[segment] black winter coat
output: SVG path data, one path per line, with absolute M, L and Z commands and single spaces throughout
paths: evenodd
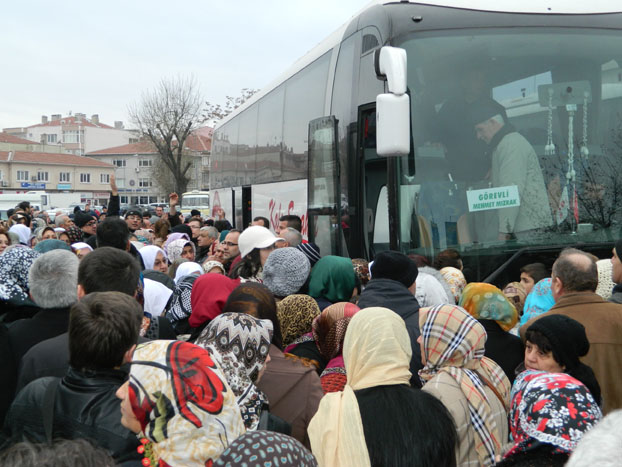
M 70 368 L 57 387 L 54 405 L 53 426 L 53 438 L 73 439 L 84 438 L 107 450 L 117 462 L 141 458 L 136 449 L 140 443 L 137 436 L 121 425 L 120 402 L 115 393 L 127 378 L 127 372 L 119 370 L 80 371 Z M 3 435 L 3 443 L 4 447 L 23 440 L 34 442 L 46 442 L 46 437 L 43 422 L 43 405 L 46 388 L 58 379 L 53 377 L 45 377 L 32 382 L 19 393 L 10 408 L 5 421 Z
M 400 282 L 389 279 L 372 279 L 361 294 L 357 304 L 360 308 L 377 307 L 384 307 L 390 309 L 399 315 L 405 322 L 408 333 L 411 341 L 412 351 L 412 356 L 410 364 L 410 370 L 412 374 L 410 382 L 412 387 L 421 388 L 421 382 L 418 375 L 418 371 L 422 368 L 420 346 L 417 340 L 420 334 L 419 323 L 419 303 L 412 293 Z
M 485 356 L 491 359 L 501 367 L 512 385 L 516 376 L 515 370 L 524 360 L 524 348 L 520 338 L 503 330 L 495 321 L 489 320 L 478 320 L 483 326 L 487 333 L 487 338 L 485 346 Z

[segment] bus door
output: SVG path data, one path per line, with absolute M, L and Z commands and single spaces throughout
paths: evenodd
M 361 182 L 360 189 L 363 213 L 362 218 L 364 237 L 364 246 L 371 260 L 379 252 L 389 249 L 389 231 L 387 185 L 387 160 L 377 155 L 376 150 L 376 123 L 375 104 L 359 107 L 359 156 L 361 171 Z
M 340 201 L 340 169 L 337 145 L 338 120 L 333 116 L 312 120 L 309 124 L 308 151 L 308 196 L 307 200 L 308 210 L 308 239 L 319 246 L 321 255 L 340 255 L 342 251 L 341 216 Z
M 242 187 L 232 187 L 233 195 L 233 214 L 231 217 L 231 222 L 236 229 L 243 230 L 244 226 L 242 212 L 243 214 L 242 191 Z

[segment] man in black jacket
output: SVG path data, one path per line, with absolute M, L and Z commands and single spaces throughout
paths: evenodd
M 70 368 L 62 379 L 51 377 L 42 378 L 32 382 L 21 391 L 12 404 L 4 424 L 4 444 L 9 445 L 24 440 L 43 442 L 58 438 L 69 439 L 84 438 L 105 449 L 119 462 L 141 458 L 136 450 L 139 442 L 135 435 L 121 425 L 119 406 L 115 393 L 127 378 L 127 372 L 119 368 L 130 361 L 137 343 L 142 317 L 140 305 L 130 296 L 117 292 L 99 292 L 88 295 L 72 306 L 70 314 L 69 337 Z
M 371 279 L 360 296 L 358 303 L 359 308 L 376 307 L 382 307 L 389 308 L 400 316 L 404 320 L 411 341 L 412 351 L 410 370 L 412 374 L 410 382 L 412 387 L 421 387 L 418 371 L 422 368 L 420 347 L 416 340 L 420 336 L 419 321 L 419 305 L 414 295 L 418 270 L 416 264 L 404 254 L 394 251 L 386 251 L 378 254 L 370 267 Z

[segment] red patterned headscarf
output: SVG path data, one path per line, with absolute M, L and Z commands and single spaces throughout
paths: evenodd
M 205 349 L 187 342 L 157 340 L 143 344 L 136 349 L 132 363 L 128 391 L 132 409 L 141 426 L 141 435 L 153 443 L 153 452 L 159 466 L 205 466 L 216 460 L 229 444 L 245 431 L 235 397 L 222 374 Z

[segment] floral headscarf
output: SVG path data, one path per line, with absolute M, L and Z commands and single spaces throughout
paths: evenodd
M 439 373 L 444 372 L 451 376 L 460 387 L 468 402 L 471 423 L 476 435 L 476 451 L 481 464 L 489 465 L 494 463 L 496 453 L 499 453 L 505 440 L 501 438 L 493 416 L 493 410 L 484 389 L 485 385 L 479 375 L 491 383 L 503 399 L 506 410 L 509 405 L 510 384 L 502 369 L 494 362 L 484 356 L 484 348 L 487 336 L 486 332 L 482 325 L 459 306 L 439 305 L 434 307 L 419 309 L 419 321 L 423 343 L 423 353 L 426 363 L 423 369 L 418 373 L 424 383 L 432 379 Z
M 546 312 L 555 305 L 555 301 L 551 289 L 551 278 L 546 278 L 539 281 L 532 289 L 526 299 L 522 316 L 520 320 L 520 326 L 522 326 L 530 320 Z
M 343 345 L 346 333 L 350 320 L 360 309 L 358 306 L 347 302 L 340 302 L 327 307 L 313 322 L 313 336 L 322 356 L 328 361 L 328 363 L 320 376 L 320 380 L 324 393 L 340 391 L 345 387 L 347 377 L 344 360 L 342 355 Z
M 131 407 L 141 426 L 141 435 L 153 443 L 152 450 L 158 466 L 206 466 L 216 460 L 229 444 L 246 431 L 233 393 L 227 384 L 224 377 L 205 349 L 187 342 L 156 340 L 137 346 L 131 366 L 128 391 Z
M 367 260 L 360 258 L 351 259 L 356 276 L 359 278 L 362 286 L 366 286 L 370 279 L 369 268 L 369 264 Z
M 507 284 L 503 290 L 503 293 L 508 300 L 514 305 L 518 313 L 519 317 L 522 316 L 527 295 L 526 291 L 520 282 L 512 282 Z
M 317 467 L 317 462 L 312 454 L 297 440 L 289 436 L 276 432 L 259 430 L 246 433 L 229 445 L 218 460 L 214 463 L 214 467 L 251 466 L 257 466 L 302 467 Z
M 277 314 L 281 329 L 283 341 L 283 345 L 287 346 L 303 335 L 311 332 L 314 318 L 320 314 L 320 310 L 315 300 L 307 295 L 297 294 L 288 296 L 282 300 L 277 305 Z
M 28 280 L 28 276 L 31 265 L 40 254 L 32 249 L 21 246 L 17 246 L 7 249 L 0 257 L 0 300 L 10 300 L 18 302 L 25 302 L 28 298 L 29 289 Z
M 355 284 L 355 276 L 353 266 L 351 260 L 346 258 L 335 256 L 325 256 L 319 260 L 311 270 L 309 288 L 309 295 L 315 298 L 323 298 L 332 303 L 350 300 Z
M 218 363 L 237 399 L 246 429 L 255 430 L 258 426 L 262 405 L 267 403 L 267 397 L 255 387 L 255 383 L 267 358 L 273 330 L 272 322 L 268 320 L 261 320 L 243 313 L 226 313 L 218 316 L 208 324 L 195 343 L 208 350 L 213 359 Z
M 512 389 L 512 398 L 510 416 L 510 426 L 514 445 L 505 457 L 530 450 L 543 444 L 551 444 L 555 452 L 564 453 L 571 453 L 583 435 L 593 427 L 602 417 L 601 411 L 586 386 L 566 373 L 552 373 L 537 371 L 525 371 L 518 376 Z
M 72 244 L 75 243 L 82 242 L 84 238 L 83 233 L 81 229 L 74 225 L 65 230 Z
M 470 315 L 479 320 L 493 320 L 506 332 L 513 328 L 518 320 L 518 313 L 515 307 L 505 296 L 500 289 L 491 284 L 485 283 L 470 283 L 465 288 L 459 302 L 459 306 L 463 307 Z
M 441 274 L 450 287 L 455 303 L 458 303 L 465 287 L 466 287 L 467 283 L 465 278 L 463 274 L 459 269 L 452 267 L 445 267 L 440 270 Z

